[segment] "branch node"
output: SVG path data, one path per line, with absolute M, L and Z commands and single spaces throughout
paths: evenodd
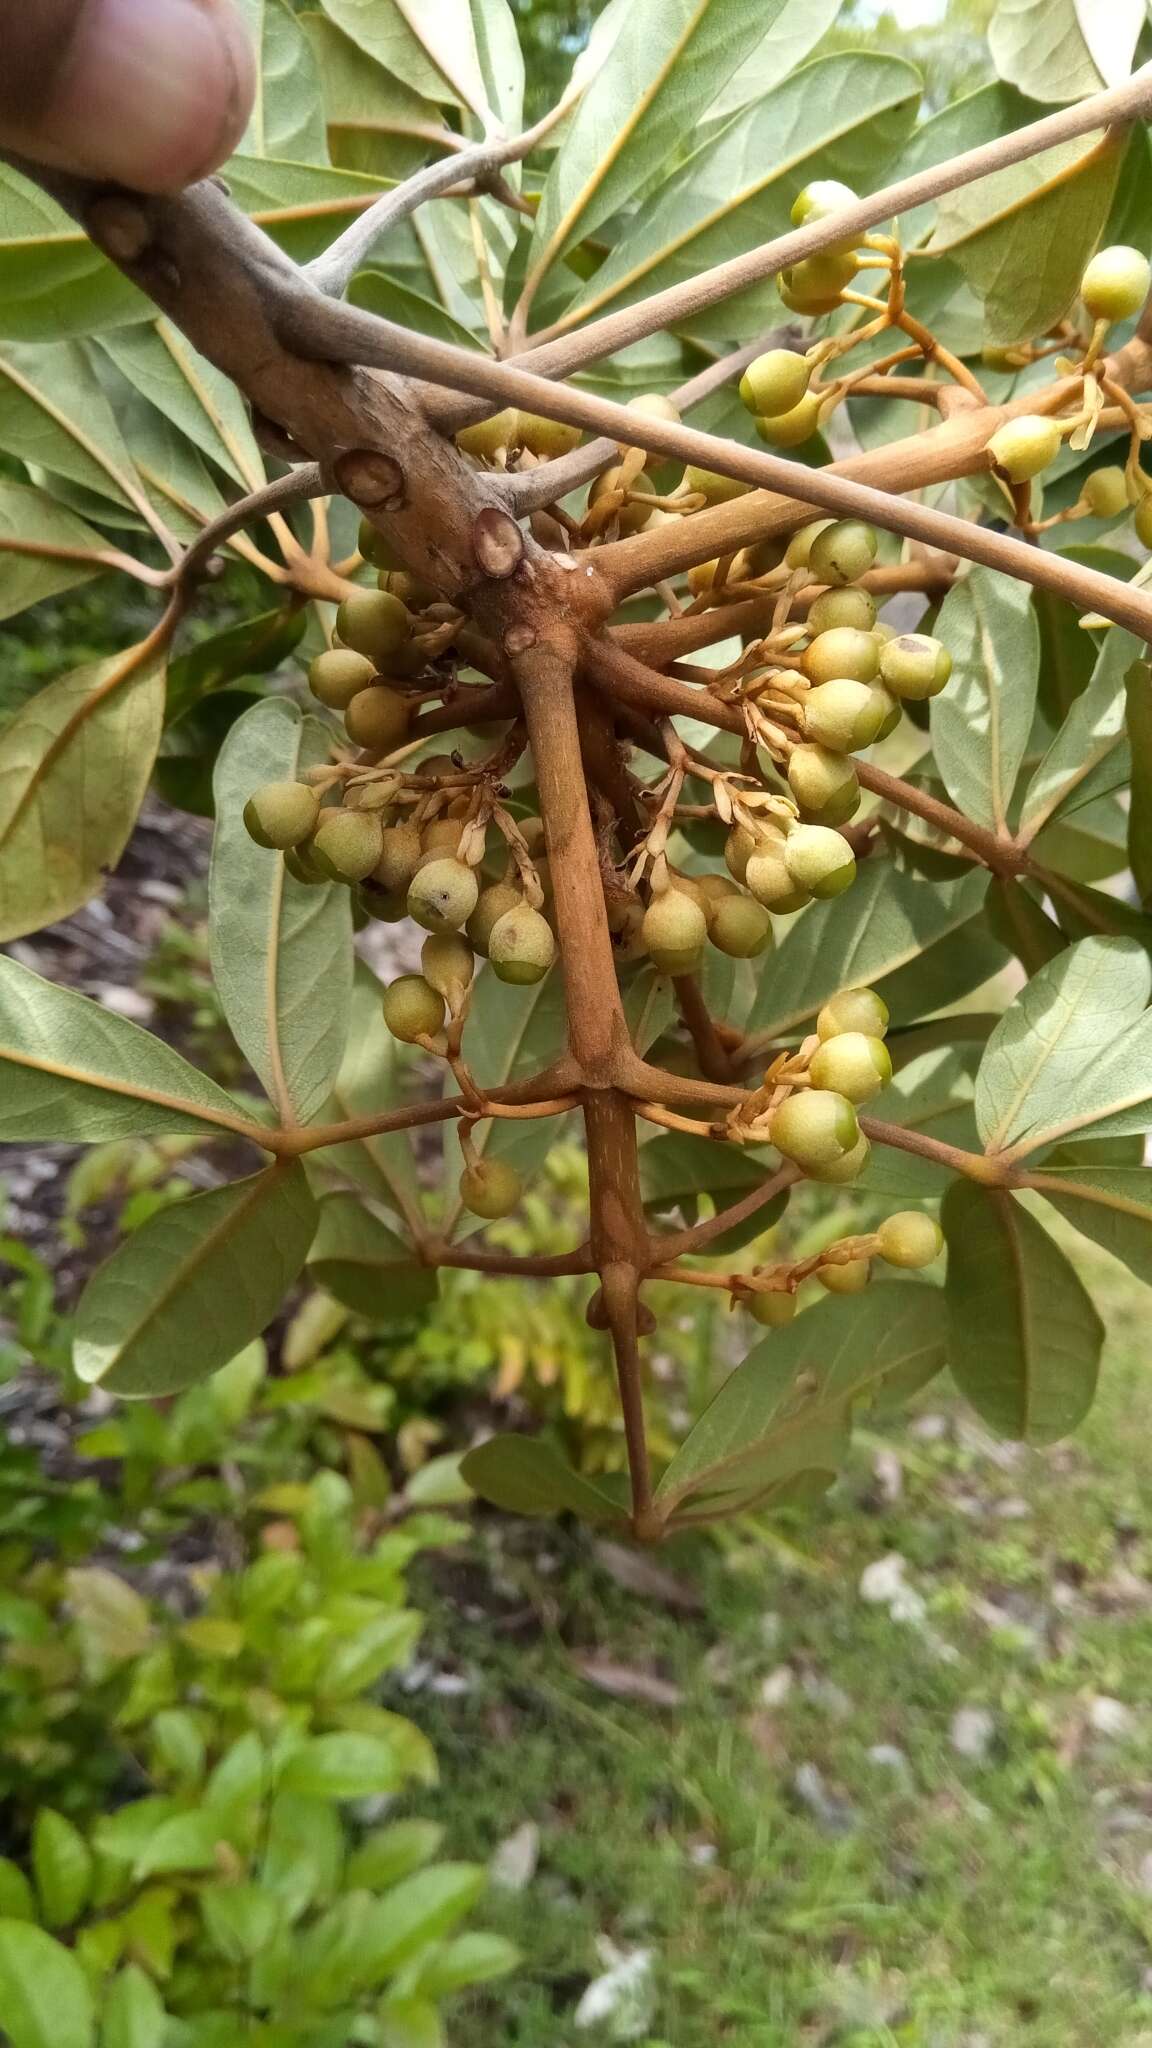
M 88 220 L 92 237 L 116 262 L 127 265 L 138 263 L 149 249 L 153 239 L 152 224 L 145 206 L 137 200 L 126 196 L 108 195 L 97 198 L 88 209 Z
M 395 459 L 381 451 L 364 448 L 345 451 L 333 462 L 333 476 L 342 494 L 367 511 L 398 512 L 407 503 L 407 480 L 404 470 Z
M 473 550 L 477 564 L 485 575 L 494 580 L 506 580 L 516 573 L 524 558 L 525 542 L 522 530 L 511 515 L 498 507 L 487 506 L 477 514 L 472 527 Z

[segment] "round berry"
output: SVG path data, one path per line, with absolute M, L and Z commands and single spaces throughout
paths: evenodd
M 744 1298 L 743 1305 L 756 1323 L 766 1328 L 776 1328 L 786 1326 L 794 1320 L 797 1312 L 797 1304 L 795 1294 L 778 1289 L 758 1292 Z
M 331 878 L 351 883 L 364 881 L 371 875 L 380 857 L 383 835 L 378 815 L 361 811 L 331 810 L 322 814 L 310 844 L 310 852 L 315 864 Z
M 1134 525 L 1137 538 L 1145 547 L 1152 548 L 1152 494 L 1141 498 L 1135 512 Z
M 627 402 L 627 409 L 644 416 L 663 420 L 672 423 L 679 423 L 682 416 L 679 408 L 671 397 L 661 393 L 648 393 L 635 396 Z
M 509 909 L 493 923 L 488 940 L 488 955 L 495 973 L 501 980 L 514 985 L 531 985 L 543 980 L 555 958 L 555 940 L 550 926 L 542 913 L 523 902 L 517 907 Z
M 920 1210 L 893 1214 L 878 1227 L 877 1240 L 880 1256 L 890 1264 L 909 1269 L 919 1269 L 932 1263 L 943 1250 L 944 1236 L 939 1224 Z
M 377 754 L 388 753 L 400 745 L 407 733 L 409 722 L 409 707 L 405 699 L 388 685 L 376 683 L 358 693 L 347 706 L 344 715 L 345 727 L 349 737 L 355 744 Z
M 880 665 L 880 647 L 873 632 L 849 627 L 838 627 L 817 634 L 800 659 L 803 671 L 811 683 L 818 684 L 844 677 L 867 683 L 876 680 Z
M 481 1158 L 463 1171 L 459 1184 L 460 1197 L 465 1207 L 472 1213 L 486 1220 L 498 1220 L 508 1215 L 518 1206 L 523 1194 L 523 1181 L 517 1169 L 507 1162 L 497 1159 L 489 1160 Z
M 952 672 L 952 657 L 941 642 L 926 634 L 910 633 L 896 636 L 881 646 L 879 660 L 881 681 L 892 695 L 903 700 L 918 701 L 933 697 L 946 687 Z
M 1037 415 L 1020 415 L 1004 423 L 989 439 L 987 448 L 994 470 L 1010 483 L 1016 484 L 1032 479 L 1050 466 L 1060 451 L 1062 438 L 1060 428 L 1053 420 Z
M 390 541 L 369 519 L 363 518 L 360 524 L 358 540 L 359 551 L 364 561 L 377 570 L 384 572 L 403 569 L 404 564 Z
M 1129 502 L 1127 480 L 1123 469 L 1115 465 L 1106 465 L 1093 470 L 1084 482 L 1082 497 L 1094 516 L 1102 518 L 1117 518 L 1127 511 Z
M 840 305 L 843 291 L 853 280 L 859 267 L 855 255 L 848 249 L 837 252 L 826 252 L 809 257 L 781 273 L 777 281 L 780 298 L 789 309 L 810 316 L 817 316 L 833 311 Z
M 411 623 L 406 607 L 393 594 L 377 591 L 356 591 L 342 602 L 337 612 L 337 630 L 344 645 L 372 661 L 378 670 L 383 669 L 404 644 L 410 633 Z
M 813 368 L 805 355 L 792 350 L 779 348 L 767 351 L 756 358 L 744 373 L 739 388 L 741 398 L 748 411 L 754 415 L 773 417 L 793 410 L 807 394 Z
M 380 857 L 372 873 L 373 882 L 389 893 L 406 892 L 416 872 L 422 851 L 420 830 L 412 823 L 402 823 L 383 830 Z
M 299 847 L 284 849 L 283 858 L 286 871 L 297 881 L 307 886 L 328 886 L 331 880 L 330 876 L 319 868 L 312 856 L 310 846 L 306 843 Z
M 889 1025 L 889 1007 L 873 989 L 862 987 L 843 991 L 830 999 L 819 1012 L 816 1025 L 817 1035 L 823 1043 L 845 1033 L 860 1033 L 866 1036 L 883 1038 Z
M 785 844 L 785 862 L 793 883 L 819 899 L 834 897 L 850 887 L 856 876 L 856 862 L 851 847 L 836 830 L 818 824 L 799 825 L 789 836 Z
M 862 1133 L 856 1146 L 839 1161 L 811 1171 L 809 1177 L 823 1184 L 851 1184 L 856 1181 L 868 1165 L 871 1152 L 870 1141 Z
M 757 901 L 748 896 L 735 894 L 716 901 L 706 913 L 709 938 L 718 951 L 730 957 L 741 959 L 755 957 L 763 953 L 772 945 L 773 937 L 771 922 L 766 909 Z
M 796 227 L 813 226 L 858 203 L 858 196 L 850 186 L 833 179 L 812 180 L 797 196 L 791 208 L 791 220 Z M 858 236 L 830 245 L 833 252 L 849 251 L 855 248 Z
M 357 890 L 357 902 L 367 919 L 393 924 L 403 921 L 407 916 L 406 891 L 389 892 L 381 889 L 370 876 Z
M 809 631 L 815 637 L 829 630 L 847 628 L 870 633 L 874 629 L 876 618 L 876 603 L 869 592 L 855 587 L 826 589 L 812 604 L 808 613 L 807 623 Z
M 758 436 L 767 444 L 778 448 L 789 448 L 797 446 L 808 440 L 818 429 L 821 400 L 809 392 L 791 409 L 774 416 L 758 416 L 756 422 Z
M 515 408 L 506 408 L 486 419 L 459 430 L 455 436 L 457 448 L 481 462 L 493 462 L 502 451 L 514 445 L 519 424 L 519 415 Z
M 805 907 L 811 900 L 811 891 L 798 885 L 786 863 L 783 840 L 762 841 L 747 862 L 745 876 L 746 885 L 757 902 L 767 909 L 781 915 L 790 915 Z
M 806 736 L 823 748 L 842 753 L 870 746 L 890 717 L 891 703 L 882 689 L 850 678 L 835 678 L 812 689 L 803 700 L 803 717 Z
M 435 932 L 457 930 L 466 924 L 477 904 L 479 888 L 475 872 L 459 860 L 437 856 L 418 869 L 411 882 L 408 893 L 408 911 L 413 920 L 427 930 Z
M 854 1149 L 860 1136 L 855 1108 L 845 1097 L 833 1092 L 810 1089 L 791 1095 L 776 1110 L 771 1120 L 770 1139 L 778 1151 L 806 1171 L 836 1164 Z
M 818 1271 L 816 1277 L 828 1292 L 839 1294 L 855 1294 L 863 1291 L 869 1283 L 871 1272 L 870 1262 L 865 1258 L 844 1262 L 832 1263 L 822 1266 Z
M 787 777 L 790 788 L 802 810 L 824 814 L 830 810 L 840 811 L 849 805 L 845 815 L 852 815 L 859 802 L 859 785 L 854 768 L 845 755 L 820 745 L 804 744 L 794 748 L 788 762 Z
M 481 889 L 475 909 L 467 921 L 466 930 L 469 941 L 478 952 L 487 955 L 491 933 L 497 921 L 508 912 L 519 908 L 525 900 L 521 888 L 511 881 L 501 881 Z
M 432 1037 L 444 1026 L 445 1006 L 443 996 L 421 975 L 410 974 L 399 978 L 384 990 L 382 1005 L 385 1024 L 394 1037 L 404 1042 L 414 1043 L 422 1037 Z
M 892 1060 L 883 1039 L 856 1032 L 837 1034 L 822 1044 L 812 1057 L 809 1072 L 815 1086 L 842 1094 L 856 1105 L 865 1104 L 886 1087 L 892 1077 Z
M 704 911 L 691 895 L 679 888 L 671 888 L 653 898 L 645 913 L 642 928 L 643 943 L 657 971 L 663 974 L 678 975 L 691 972 L 696 965 L 707 936 L 707 920 Z
M 582 440 L 582 430 L 578 427 L 537 415 L 521 411 L 518 416 L 516 439 L 518 444 L 540 459 L 556 459 L 574 450 Z
M 760 844 L 756 836 L 747 826 L 735 823 L 730 830 L 726 839 L 724 852 L 725 862 L 730 874 L 737 883 L 744 882 L 749 860 Z
M 704 496 L 708 505 L 718 505 L 745 494 L 752 488 L 748 484 L 706 469 L 691 465 L 685 469 L 683 484 L 688 492 Z
M 788 568 L 799 569 L 808 566 L 812 546 L 817 536 L 835 522 L 828 517 L 809 522 L 797 529 L 789 539 L 784 558 Z
M 1081 283 L 1081 297 L 1086 308 L 1093 318 L 1111 321 L 1123 320 L 1138 312 L 1148 294 L 1152 271 L 1149 261 L 1138 249 L 1125 245 L 1115 245 L 1099 252 L 1088 264 Z
M 474 960 L 471 946 L 457 931 L 430 934 L 421 947 L 421 964 L 424 978 L 445 1000 L 453 1013 L 459 1010 L 472 983 L 474 971 Z
M 353 698 L 372 684 L 376 674 L 375 664 L 364 656 L 349 649 L 331 649 L 317 656 L 309 667 L 309 686 L 312 693 L 321 703 L 336 711 L 344 711 Z
M 849 585 L 859 580 L 874 564 L 878 547 L 878 539 L 875 529 L 861 521 L 846 519 L 835 521 L 814 539 L 809 555 L 808 565 L 814 580 L 834 586 Z
M 647 472 L 643 472 L 626 485 L 630 498 L 617 508 L 614 515 L 622 534 L 629 535 L 640 532 L 652 516 L 650 507 L 644 500 L 656 497 L 656 486 Z M 613 465 L 594 481 L 589 493 L 589 506 L 598 503 L 603 497 L 624 487 L 624 474 L 622 465 Z
M 281 781 L 264 785 L 253 793 L 244 809 L 244 821 L 250 837 L 261 847 L 282 850 L 298 847 L 312 834 L 320 814 L 320 801 L 316 792 L 304 784 L 293 781 Z
M 433 584 L 409 571 L 397 568 L 390 571 L 382 571 L 378 578 L 378 588 L 395 596 L 410 610 L 422 611 L 439 600 L 441 594 Z

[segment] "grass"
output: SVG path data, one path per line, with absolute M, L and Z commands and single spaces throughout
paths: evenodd
M 1105 1288 L 1111 1334 L 1098 1404 L 1080 1437 L 1042 1455 L 991 1444 L 934 1388 L 910 1431 L 862 1445 L 849 1475 L 818 1517 L 788 1534 L 682 1547 L 662 1560 L 701 1596 L 699 1615 L 624 1591 L 577 1533 L 490 1524 L 461 1584 L 433 1612 L 431 1659 L 466 1676 L 467 1691 L 423 1692 L 417 1711 L 441 1752 L 454 1853 L 482 1855 L 524 1821 L 540 1827 L 540 1866 L 524 1891 L 496 1897 L 486 1915 L 525 1950 L 521 1973 L 479 1998 L 452 2036 L 472 2048 L 567 2048 L 632 2037 L 662 2048 L 894 2048 L 1152 2048 L 1152 1859 L 1152 1722 L 1152 1492 L 1146 1480 L 1152 1416 L 1145 1294 L 1101 1259 L 1091 1277 Z M 640 2033 L 576 2029 L 573 2015 L 606 1935 L 620 1950 L 651 1949 L 657 1996 Z M 684 1697 L 671 1708 L 609 1697 L 582 1674 L 589 1655 L 674 1683 Z M 893 1553 L 925 1607 L 917 1621 L 861 1598 L 861 1573 Z M 985 1756 L 965 1757 L 952 1741 L 953 1716 L 973 1707 L 993 1716 Z M 1111 1735 L 1092 1725 L 1101 1695 L 1131 1709 L 1131 1724 Z M 877 1451 L 896 1452 L 903 1490 L 892 1500 L 876 1479 Z

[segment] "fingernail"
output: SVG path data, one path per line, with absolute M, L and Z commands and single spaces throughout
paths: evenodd
M 86 172 L 146 191 L 170 192 L 209 174 L 234 150 L 244 133 L 255 92 L 254 58 L 246 31 L 230 0 L 89 0 L 58 86 L 43 117 L 44 140 Z

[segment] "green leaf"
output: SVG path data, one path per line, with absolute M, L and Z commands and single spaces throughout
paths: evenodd
M 305 1798 L 280 1790 L 273 1799 L 269 1811 L 267 1839 L 260 1876 L 263 1883 L 279 1894 L 289 1918 L 294 1920 L 310 1906 L 332 1897 L 340 1884 L 346 1849 L 344 1833 L 338 1814 L 324 1798 Z
M 160 1040 L 94 1002 L 42 979 L 11 958 L 0 959 L 0 1141 L 103 1143 L 136 1136 L 205 1135 L 214 1123 L 235 1118 L 236 1108 L 230 1097 Z
M 149 317 L 152 310 L 144 295 L 105 259 L 75 222 L 46 193 L 9 167 L 0 165 L 0 334 L 21 341 L 55 341 L 68 336 L 86 337 L 100 328 Z
M 318 256 L 340 232 L 363 213 L 365 206 L 390 188 L 392 180 L 382 180 L 363 171 L 351 171 L 238 155 L 229 160 L 227 175 L 232 197 L 267 234 L 300 264 Z
M 81 906 L 120 858 L 140 809 L 157 750 L 163 713 L 165 653 L 152 639 L 122 655 L 76 669 L 37 693 L 4 729 L 0 739 L 0 939 L 9 939 L 63 918 Z
M 27 1878 L 17 1864 L 6 1858 L 0 1858 L 0 1922 L 13 1920 L 34 1922 L 37 1917 L 35 1898 Z
M 345 1871 L 345 1882 L 348 1889 L 379 1891 L 396 1884 L 432 1860 L 438 1852 L 444 1837 L 444 1828 L 436 1822 L 418 1819 L 395 1822 L 373 1831 L 351 1852 Z
M 480 345 L 477 334 L 438 302 L 407 286 L 383 269 L 367 268 L 357 272 L 347 295 L 350 303 L 366 311 L 449 343 L 475 351 Z
M 870 985 L 938 948 L 941 954 L 978 912 L 987 889 L 987 875 L 972 873 L 957 881 L 933 885 L 877 857 L 862 864 L 856 884 L 842 896 L 804 912 L 788 932 L 764 972 L 759 996 L 749 1019 L 750 1054 L 789 1033 L 815 1015 L 829 996 L 851 986 Z
M 1105 1329 L 1068 1259 L 1038 1222 L 1008 1193 L 957 1181 L 944 1201 L 942 1219 L 948 1243 L 949 1365 L 961 1391 L 991 1427 L 1013 1440 L 1050 1444 L 1075 1429 L 1092 1404 Z
M 217 1867 L 219 1846 L 227 1837 L 227 1829 L 219 1812 L 209 1808 L 199 1808 L 163 1819 L 149 1834 L 134 1861 L 133 1876 L 136 1883 L 153 1876 L 210 1871 Z
M 570 1467 L 553 1447 L 543 1439 L 511 1434 L 492 1438 L 469 1452 L 462 1462 L 461 1473 L 475 1494 L 508 1512 L 534 1517 L 570 1512 L 591 1523 L 622 1521 L 621 1507 L 610 1496 Z
M 1131 753 L 1131 777 L 1127 845 L 1131 869 L 1144 908 L 1152 907 L 1152 668 L 1146 660 L 1132 663 L 1125 676 L 1126 725 Z
M 363 1974 L 369 1982 L 380 1983 L 425 1946 L 444 1937 L 475 1904 L 486 1886 L 486 1873 L 481 1866 L 461 1863 L 444 1863 L 418 1872 L 375 1902 L 366 1928 Z
M 14 616 L 32 605 L 80 585 L 102 571 L 99 560 L 84 561 L 84 556 L 96 556 L 108 546 L 105 537 L 45 492 L 4 478 L 0 482 L 0 622 Z
M 116 330 L 99 338 L 99 344 L 131 387 L 171 422 L 204 456 L 224 470 L 246 493 L 261 489 L 266 481 L 265 467 L 249 421 L 247 409 L 234 383 L 201 356 L 171 322 L 163 319 Z
M 0 348 L 0 448 L 26 463 L 37 465 L 119 504 L 140 507 L 141 489 L 111 408 L 83 347 L 73 341 L 32 348 L 8 342 Z
M 309 1269 L 315 1281 L 337 1300 L 376 1323 L 407 1321 L 419 1315 L 437 1298 L 438 1282 L 435 1271 L 417 1261 L 410 1245 L 395 1234 L 354 1194 L 337 1194 L 321 1203 L 317 1235 L 309 1259 Z
M 929 253 L 958 263 L 969 286 L 984 303 L 987 339 L 994 345 L 1010 345 L 1044 332 L 1065 314 L 1077 294 L 1081 277 L 1108 218 L 1127 142 L 1120 133 L 1066 142 L 942 197 Z
M 154 789 L 164 802 L 198 817 L 215 817 L 214 777 L 220 751 L 238 721 L 260 700 L 256 692 L 236 689 L 221 691 L 190 707 L 180 718 L 166 726 L 153 774 Z
M 468 0 L 325 0 L 326 12 L 359 47 L 412 90 L 429 100 L 463 105 L 481 116 L 490 111 L 476 47 Z
M 1058 728 L 1090 682 L 1098 650 L 1090 634 L 1080 629 L 1078 611 L 1065 599 L 1050 591 L 1033 590 L 1033 599 L 1040 631 L 1041 647 L 1039 698 L 1041 712 L 1051 726 Z
M 463 1042 L 464 1056 L 484 1087 L 501 1086 L 545 1068 L 562 1053 L 568 1041 L 562 977 L 554 970 L 541 982 L 527 988 L 509 986 L 486 967 L 477 976 Z M 526 1178 L 536 1170 L 556 1140 L 556 1124 L 550 1119 L 495 1119 L 478 1127 L 475 1146 L 485 1157 L 509 1160 Z M 456 1228 L 461 1213 L 453 1178 L 443 1226 L 447 1233 Z M 468 1230 L 481 1228 L 480 1220 L 467 1215 L 463 1222 Z
M 84 1839 L 70 1821 L 52 1809 L 42 1808 L 37 1812 L 32 1831 L 32 1866 L 45 1926 L 59 1928 L 73 1925 L 83 1911 L 91 1891 L 94 1867 L 92 1853 Z
M 270 1323 L 306 1260 L 317 1216 L 303 1168 L 296 1163 L 272 1167 L 253 1178 L 186 1199 L 158 1212 L 131 1236 L 89 1282 L 77 1310 L 74 1361 L 79 1378 L 125 1397 L 149 1397 L 175 1392 L 205 1379 L 233 1358 Z
M 728 1207 L 770 1180 L 778 1165 L 774 1154 L 768 1158 L 745 1148 L 680 1133 L 655 1136 L 640 1146 L 641 1185 L 646 1207 L 657 1212 L 681 1208 L 689 1224 L 698 1220 L 700 1195 L 709 1196 L 717 1211 Z M 741 1224 L 734 1225 L 713 1241 L 710 1250 L 723 1255 L 755 1239 L 777 1222 L 788 1204 L 789 1190 L 785 1189 Z
M 402 1105 L 414 1070 L 411 1056 L 381 1025 L 382 983 L 364 961 L 356 960 L 347 1047 L 332 1093 L 319 1118 L 324 1123 L 339 1123 L 380 1114 Z M 422 1212 L 411 1134 L 401 1131 L 352 1141 L 311 1154 L 313 1166 L 327 1166 L 394 1210 L 411 1230 L 422 1227 Z
M 280 1776 L 281 1789 L 287 1793 L 334 1801 L 385 1796 L 396 1791 L 404 1778 L 394 1747 L 378 1737 L 349 1732 L 320 1735 L 306 1740 L 289 1757 Z
M 1124 741 L 1125 677 L 1141 652 L 1141 642 L 1122 629 L 1113 626 L 1106 635 L 1088 687 L 1074 702 L 1063 724 L 1038 765 L 1025 794 L 1020 825 L 1021 834 L 1029 840 L 1051 819 L 1065 814 L 1099 794 L 1097 775 Z
M 0 2017 L 12 2048 L 93 2048 L 95 2037 L 92 1999 L 82 1967 L 71 1952 L 39 1928 L 17 1921 L 0 1921 Z
M 1094 0 L 1074 0 L 1076 20 L 1089 54 L 1105 85 L 1111 87 L 1122 84 L 1131 74 L 1140 32 L 1144 24 L 1145 10 L 1141 0 L 1113 0 L 1102 10 Z
M 611 52 L 585 93 L 545 181 L 529 250 L 527 291 L 578 242 L 616 213 L 672 154 L 774 21 L 784 0 L 764 0 L 754 9 L 743 0 L 633 0 L 618 30 Z
M 1008 949 L 1018 958 L 1028 974 L 1034 974 L 1065 948 L 1068 942 L 1066 935 L 1047 913 L 1035 895 L 1017 877 L 998 876 L 993 879 L 988 898 L 989 923 Z
M 327 759 L 331 745 L 328 729 L 281 698 L 262 701 L 235 724 L 221 752 L 214 782 L 217 820 L 210 884 L 210 938 L 213 972 L 230 1028 L 275 1103 L 306 1123 L 330 1094 L 346 1048 L 352 982 L 351 897 L 342 886 L 309 887 L 290 877 L 279 855 L 254 845 L 243 824 L 244 805 L 254 789 L 267 782 L 294 778 L 305 768 Z
M 978 1125 L 987 1150 L 1029 1154 L 1086 1129 L 1094 1136 L 1119 1135 L 1152 1128 L 1152 1014 L 1145 1009 L 1152 991 L 1152 967 L 1141 945 L 1127 938 L 1088 938 L 1069 948 L 1031 980 L 1006 1012 L 989 1041 L 977 1080 L 976 1107 Z
M 517 1969 L 522 1959 L 522 1952 L 511 1942 L 500 1936 L 482 1932 L 462 1935 L 434 1953 L 419 1971 L 419 1988 L 423 1994 L 433 1999 L 442 1999 L 470 1986 L 494 1981 Z
M 776 1484 L 813 1469 L 834 1469 L 846 1448 L 853 1405 L 895 1375 L 908 1387 L 925 1384 L 945 1363 L 944 1318 L 940 1290 L 918 1283 L 878 1285 L 861 1299 L 843 1297 L 826 1300 L 759 1344 L 725 1382 L 666 1470 L 656 1490 L 656 1504 L 667 1516 L 691 1497 L 755 1497 Z
M 264 675 L 278 668 L 298 647 L 307 627 L 306 612 L 279 607 L 228 627 L 202 641 L 170 663 L 168 674 L 166 721 L 171 722 L 208 695 L 219 691 L 239 678 Z
M 989 29 L 989 47 L 998 74 L 1037 100 L 1064 102 L 1081 99 L 1101 90 L 1102 81 L 1081 30 L 1076 0 L 1000 0 Z
M 163 2002 L 151 1979 L 135 1964 L 130 1964 L 114 1978 L 105 1991 L 100 2048 L 162 2048 L 168 2028 L 168 2019 Z
M 993 830 L 1006 831 L 1013 790 L 1027 749 L 1034 718 L 1039 667 L 1039 631 L 1028 587 L 1014 578 L 978 566 L 947 594 L 934 630 L 953 656 L 954 668 L 949 689 L 933 700 L 930 714 L 933 755 L 952 801 L 972 820 Z
M 923 1053 L 898 1070 L 888 1088 L 871 1108 L 882 1121 L 966 1150 L 979 1149 L 973 1109 L 975 1048 L 943 1045 Z M 855 1185 L 865 1193 L 906 1201 L 928 1199 L 941 1195 L 951 1179 L 951 1170 L 934 1160 L 875 1143 L 867 1166 Z
M 840 11 L 840 0 L 785 0 L 758 48 L 745 60 L 708 107 L 707 123 L 718 123 L 766 96 L 804 62 L 834 23 Z
M 247 154 L 313 164 L 328 163 L 326 130 L 320 102 L 319 78 L 309 45 L 290 7 L 281 0 L 241 0 L 256 55 L 257 90 L 253 110 L 241 148 Z
M 208 1886 L 200 1894 L 199 1902 L 207 1933 L 218 1953 L 231 1963 L 248 1962 L 273 1941 L 282 1923 L 282 1905 L 273 1893 L 253 1884 Z
M 140 1595 L 119 1576 L 97 1565 L 69 1570 L 66 1581 L 67 1598 L 82 1645 L 86 1666 L 97 1676 L 118 1663 L 131 1661 L 143 1655 L 152 1641 L 152 1627 L 148 1607 Z
M 1029 1181 L 1076 1229 L 1119 1259 L 1142 1281 L 1152 1285 L 1152 1170 L 1142 1165 L 1126 1167 L 1097 1167 L 1081 1162 L 1066 1166 L 1050 1161 Z
M 519 133 L 524 125 L 525 62 L 515 16 L 509 0 L 470 0 L 471 19 L 480 70 L 488 103 L 510 136 Z M 509 167 L 514 179 L 518 167 Z
M 297 18 L 308 38 L 319 73 L 332 160 L 339 167 L 368 173 L 382 179 L 402 179 L 426 159 L 430 146 L 423 130 L 435 131 L 442 121 L 436 105 L 375 62 L 323 13 L 305 12 Z

